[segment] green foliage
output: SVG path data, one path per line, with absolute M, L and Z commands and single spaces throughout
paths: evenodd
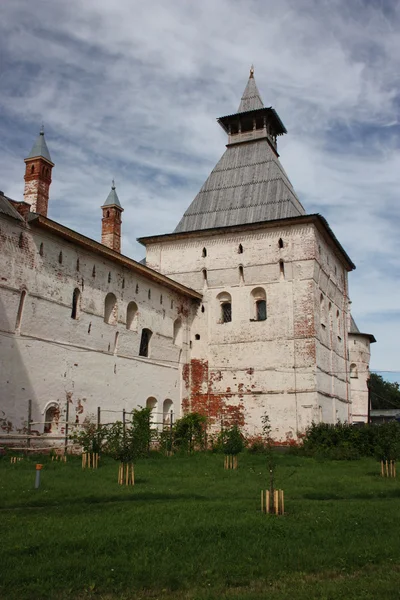
M 365 425 L 361 427 L 357 427 L 344 423 L 330 424 L 323 423 L 317 424 L 313 423 L 308 429 L 304 438 L 300 453 L 310 456 L 315 456 L 338 460 L 355 460 L 363 456 L 374 456 L 380 460 L 394 460 L 400 457 L 400 424 L 395 421 L 386 423 Z
M 205 437 L 207 418 L 199 413 L 194 412 L 188 414 L 177 420 L 173 428 L 173 446 L 178 449 L 182 450 L 186 452 L 191 452 L 198 449 L 203 450 L 205 449 Z
M 70 439 L 76 444 L 82 446 L 84 452 L 97 453 L 101 452 L 107 433 L 107 426 L 99 425 L 94 421 L 94 415 L 88 415 L 85 419 L 79 431 L 76 431 L 71 434 Z
M 148 456 L 150 448 L 151 438 L 151 408 L 141 408 L 139 409 L 134 409 L 132 417 L 130 431 L 131 431 L 132 445 L 134 449 L 134 454 L 135 458 Z
M 133 461 L 138 458 L 148 456 L 150 448 L 151 434 L 151 409 L 147 408 L 142 408 L 133 410 L 131 423 L 124 426 L 122 422 L 118 421 L 109 426 L 108 425 L 105 448 L 105 452 L 114 459 L 124 463 Z
M 226 429 L 221 432 L 222 436 L 222 445 L 224 454 L 229 455 L 238 455 L 243 450 L 245 445 L 243 436 L 238 426 L 235 423 L 230 429 Z
M 369 383 L 371 399 L 371 405 L 373 409 L 391 409 L 400 408 L 400 388 L 399 383 L 395 382 L 394 383 L 386 381 L 379 375 L 371 372 Z

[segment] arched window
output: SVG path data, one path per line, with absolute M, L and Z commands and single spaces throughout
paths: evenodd
M 252 313 L 253 315 L 252 320 L 263 321 L 267 319 L 267 314 L 266 293 L 264 288 L 259 287 L 252 290 L 251 294 L 252 308 Z
M 244 270 L 243 266 L 239 266 L 238 271 L 239 269 L 239 281 L 240 283 L 244 283 Z
M 284 244 L 282 238 L 280 238 L 278 242 L 278 246 L 281 250 L 284 246 Z
M 146 401 L 146 409 L 150 409 L 151 413 L 150 418 L 151 422 L 157 421 L 156 415 L 157 411 L 157 399 L 154 397 L 149 397 Z
M 24 306 L 27 292 L 25 291 L 27 290 L 22 290 L 21 292 L 18 309 L 15 328 L 18 332 L 20 330 Z
M 81 293 L 79 289 L 80 288 L 75 288 L 73 293 L 72 304 L 71 318 L 75 320 L 79 318 L 80 309 L 80 305 Z
M 150 342 L 152 335 L 152 331 L 149 329 L 145 328 L 142 330 L 141 339 L 139 353 L 139 355 L 144 357 L 148 357 L 150 352 Z
M 108 209 L 106 212 L 106 217 L 108 218 L 110 216 L 110 212 Z
M 132 301 L 128 304 L 127 308 L 126 323 L 126 328 L 129 330 L 136 330 L 137 328 L 137 324 L 138 308 L 136 303 Z
M 202 257 L 206 257 L 207 255 L 207 249 L 204 247 L 202 251 Z
M 104 314 L 104 320 L 106 324 L 114 325 L 117 323 L 118 313 L 116 296 L 112 293 L 108 293 L 105 299 Z
M 170 425 L 173 418 L 173 413 L 171 416 L 171 411 L 173 411 L 173 401 L 169 399 L 165 399 L 163 403 L 163 421 L 164 425 Z
M 358 378 L 358 370 L 356 364 L 354 364 L 354 363 L 350 365 L 350 378 Z
M 59 404 L 53 403 L 45 410 L 44 427 L 44 433 L 57 433 L 60 411 Z
M 244 250 L 243 251 L 243 247 L 242 244 L 239 244 L 238 249 L 238 253 L 241 254 L 242 254 Z
M 220 313 L 219 320 L 220 323 L 227 323 L 232 321 L 232 304 L 231 295 L 227 292 L 222 292 L 217 296 L 217 300 L 219 303 L 219 309 Z
M 173 330 L 173 341 L 174 345 L 181 346 L 182 346 L 182 322 L 180 318 L 179 318 L 174 321 Z
M 31 165 L 31 173 L 32 175 L 35 171 L 35 166 L 33 165 Z

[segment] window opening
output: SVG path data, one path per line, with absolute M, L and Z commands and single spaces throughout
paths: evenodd
M 108 293 L 105 299 L 104 320 L 107 324 L 114 325 L 117 323 L 118 312 L 117 307 L 117 303 L 116 296 L 112 293 Z
M 73 294 L 72 305 L 71 318 L 76 320 L 79 316 L 80 308 L 80 299 L 81 293 L 79 289 L 75 287 Z
M 350 367 L 350 378 L 358 378 L 358 370 L 356 364 L 351 364 Z
M 117 331 L 115 334 L 114 345 L 114 349 L 113 353 L 115 354 L 117 353 L 118 345 L 119 336 L 119 332 Z
M 201 312 L 204 313 L 205 312 L 205 308 L 203 304 L 201 307 Z
M 280 238 L 278 242 L 278 245 L 281 250 L 284 246 L 284 244 L 282 238 Z
M 45 255 L 44 254 L 44 246 L 43 241 L 40 245 L 39 254 L 41 256 Z
M 160 298 L 160 303 L 162 306 L 163 302 L 163 297 L 161 293 Z
M 223 302 L 221 305 L 221 314 L 222 322 L 224 323 L 231 322 L 232 320 L 232 306 L 230 302 Z
M 139 286 L 137 283 L 136 286 L 135 293 L 138 294 L 139 292 Z
M 58 422 L 59 420 L 59 416 L 60 410 L 58 405 L 54 406 L 54 405 L 48 408 L 45 413 L 44 433 L 54 433 L 57 429 Z
M 150 340 L 152 336 L 152 331 L 146 328 L 142 330 L 142 332 L 140 345 L 139 354 L 140 356 L 147 357 L 149 356 L 149 348 Z
M 195 334 L 195 338 L 196 340 L 200 340 L 200 334 Z
M 22 231 L 19 236 L 19 241 L 18 246 L 19 244 L 19 248 L 23 248 L 24 241 L 24 237 Z
M 148 292 L 148 298 L 150 301 L 151 297 L 151 289 L 149 289 Z
M 206 257 L 207 255 L 207 249 L 204 247 L 202 251 L 202 257 Z
M 92 273 L 92 277 L 95 278 L 96 274 L 96 270 L 95 266 L 93 266 Z
M 182 344 L 182 322 L 180 318 L 179 318 L 174 321 L 173 330 L 173 341 L 174 345 L 181 346 Z
M 60 251 L 58 259 L 59 264 L 62 264 L 63 260 L 63 255 L 62 251 Z
M 108 283 L 112 282 L 111 281 L 111 272 L 109 272 L 108 275 Z
M 244 283 L 244 270 L 243 266 L 239 266 L 239 281 L 240 283 Z
M 284 263 L 283 261 L 279 261 L 280 275 L 281 279 L 284 279 L 285 275 L 285 270 Z
M 22 290 L 21 292 L 18 309 L 17 313 L 16 326 L 16 330 L 19 330 L 21 326 L 22 316 L 25 302 L 26 294 L 27 294 L 26 290 Z
M 76 265 L 76 270 L 79 271 L 80 269 L 80 263 L 79 258 L 77 258 Z
M 264 300 L 257 300 L 256 303 L 256 317 L 257 321 L 261 321 L 266 320 L 267 316 L 266 307 L 266 301 Z
M 238 249 L 238 253 L 241 254 L 242 254 L 244 250 L 243 251 L 243 247 L 242 244 L 239 244 Z
M 163 424 L 165 425 L 169 425 L 171 424 L 171 420 L 173 416 L 172 409 L 173 411 L 173 404 L 172 400 L 168 399 L 165 399 L 163 405 Z
M 122 281 L 122 289 L 126 288 L 125 287 L 125 278 L 123 278 Z
M 35 170 L 35 166 L 33 164 L 31 167 L 31 174 L 33 174 Z
M 203 281 L 206 285 L 207 283 L 207 271 L 208 270 L 204 269 L 202 271 L 203 279 Z
M 136 328 L 137 322 L 138 308 L 136 303 L 132 301 L 128 304 L 127 308 L 126 323 L 126 327 L 128 330 L 132 330 Z

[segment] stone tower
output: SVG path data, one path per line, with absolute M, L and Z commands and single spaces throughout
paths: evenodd
M 43 126 L 39 135 L 29 155 L 25 160 L 26 168 L 24 179 L 25 180 L 24 197 L 25 202 L 31 205 L 31 211 L 37 213 L 46 217 L 48 212 L 49 192 L 52 170 L 54 164 L 51 159 L 49 151 L 45 140 Z
M 118 252 L 121 252 L 121 215 L 123 211 L 115 187 L 115 182 L 112 180 L 112 187 L 110 192 L 104 205 L 101 207 L 103 212 L 102 225 L 102 230 L 101 243 L 110 248 Z

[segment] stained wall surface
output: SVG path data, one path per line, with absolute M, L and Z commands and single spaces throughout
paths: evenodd
M 347 362 L 347 329 L 348 317 L 347 270 L 334 248 L 316 229 L 312 223 L 216 235 L 207 234 L 177 239 L 166 238 L 147 245 L 147 264 L 152 268 L 203 293 L 203 303 L 192 322 L 190 360 L 183 373 L 186 389 L 182 403 L 189 409 L 202 411 L 212 418 L 217 426 L 237 420 L 251 436 L 261 433 L 261 416 L 266 413 L 270 416 L 275 438 L 290 443 L 312 422 L 346 420 L 351 419 L 350 397 Z M 257 320 L 256 301 L 262 297 L 266 297 L 267 319 Z M 224 323 L 221 304 L 231 302 L 232 320 Z
M 82 422 L 85 417 L 96 414 L 98 406 L 102 408 L 103 419 L 112 421 L 122 418 L 122 411 L 144 406 L 149 398 L 154 406 L 154 420 L 163 421 L 163 407 L 173 409 L 175 417 L 180 416 L 182 372 L 188 349 L 188 332 L 193 300 L 98 255 L 33 226 L 29 228 L 3 215 L 0 221 L 0 353 L 1 359 L 0 382 L 0 427 L 5 431 L 23 432 L 27 426 L 28 402 L 32 399 L 32 428 L 43 433 L 46 409 L 56 406 L 59 421 L 65 421 L 66 407 L 69 403 L 69 422 Z M 143 328 L 152 332 L 148 357 L 138 356 Z M 110 316 L 110 323 L 105 322 L 106 298 L 109 293 L 115 296 L 116 307 Z M 74 292 L 76 299 L 77 318 L 72 318 Z M 180 325 L 180 334 L 174 338 L 174 326 Z M 64 424 L 56 427 L 58 433 L 64 433 Z

